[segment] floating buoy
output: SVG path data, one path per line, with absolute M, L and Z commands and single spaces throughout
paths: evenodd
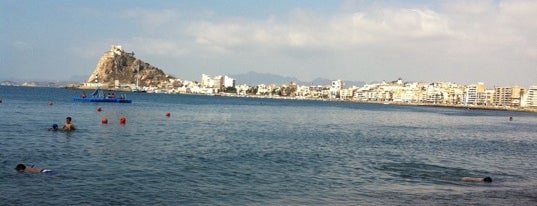
M 170 112 L 168 112 L 164 115 L 169 118 L 171 116 Z
M 126 122 L 126 118 L 125 117 L 121 117 L 120 120 L 120 124 L 125 124 Z
M 47 104 L 50 106 L 54 105 L 53 104 L 53 102 L 51 101 Z
M 98 107 L 97 110 L 99 112 L 103 111 L 102 110 L 101 107 Z
M 107 118 L 102 118 L 101 123 L 103 124 L 107 124 L 108 122 Z

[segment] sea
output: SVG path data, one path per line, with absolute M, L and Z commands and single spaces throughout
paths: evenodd
M 59 88 L 43 88 L 0 86 L 0 159 L 0 205 L 537 205 L 537 114 L 530 113 L 341 102 L 210 96 L 132 93 L 125 94 L 132 104 L 72 102 L 72 98 L 80 95 L 82 91 Z M 48 131 L 52 124 L 62 125 L 68 115 L 77 128 L 74 132 Z M 20 163 L 53 171 L 34 174 L 15 172 L 14 167 Z M 492 183 L 460 181 L 464 177 L 488 177 L 493 179 Z M 126 118 L 126 124 L 119 124 L 122 117 Z M 108 118 L 108 124 L 100 123 L 103 118 Z

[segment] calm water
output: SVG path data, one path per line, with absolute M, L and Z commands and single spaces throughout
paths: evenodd
M 149 94 L 128 94 L 133 104 L 77 103 L 71 101 L 71 97 L 79 95 L 80 91 L 46 88 L 0 87 L 0 118 L 0 155 L 2 163 L 0 170 L 0 205 L 30 204 L 53 205 L 360 205 L 442 204 L 533 205 L 537 202 L 537 115 L 528 113 L 485 111 L 348 103 Z M 18 162 L 55 171 L 49 174 L 19 174 L 13 169 Z M 62 125 L 66 116 L 71 116 L 78 130 L 71 133 L 46 131 L 54 123 Z M 489 184 L 460 182 L 464 176 L 491 176 L 495 182 Z M 119 125 L 119 117 L 127 117 L 127 124 Z M 100 123 L 102 117 L 110 119 L 106 126 Z M 513 116 L 515 121 L 508 121 L 508 116 Z M 165 117 L 166 112 L 172 113 L 170 118 Z M 97 112 L 99 105 L 104 111 Z

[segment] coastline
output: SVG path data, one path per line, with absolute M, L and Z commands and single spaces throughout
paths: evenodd
M 461 105 L 441 104 L 419 103 L 389 102 L 391 101 L 369 101 L 351 100 L 329 99 L 314 98 L 304 97 L 292 97 L 270 96 L 244 95 L 225 94 L 220 96 L 231 97 L 256 98 L 284 99 L 287 100 L 295 100 L 302 101 L 300 100 L 312 101 L 321 101 L 344 102 L 348 102 L 366 104 L 380 104 L 389 105 L 406 106 L 429 107 L 449 108 L 471 110 L 477 110 L 500 111 L 524 112 L 531 113 L 537 113 L 537 108 L 522 108 L 518 107 L 496 106 L 474 105 Z M 181 94 L 184 95 L 197 95 L 195 94 Z
M 215 95 L 197 94 L 176 93 L 168 95 L 197 95 L 201 96 L 228 97 L 251 98 L 261 98 L 278 99 L 304 101 L 322 101 L 345 102 L 350 102 L 364 104 L 383 104 L 387 105 L 408 106 L 430 107 L 449 108 L 471 110 L 505 111 L 516 112 L 537 113 L 537 108 L 519 107 L 496 106 L 474 105 L 462 105 L 441 104 L 419 103 L 392 102 L 388 101 L 364 101 L 356 100 L 328 99 L 319 98 L 303 97 L 292 97 L 280 96 L 258 95 L 240 95 L 225 93 Z M 64 89 L 75 90 L 91 90 L 95 88 L 86 88 L 79 85 L 69 85 L 64 87 Z M 104 89 L 102 90 L 109 91 L 113 91 L 130 93 L 132 91 L 129 90 L 113 88 Z

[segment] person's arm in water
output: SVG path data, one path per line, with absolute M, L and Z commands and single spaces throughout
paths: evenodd
M 493 181 L 492 180 L 490 177 L 481 178 L 471 177 L 463 177 L 462 180 L 466 182 L 485 182 L 489 183 Z

